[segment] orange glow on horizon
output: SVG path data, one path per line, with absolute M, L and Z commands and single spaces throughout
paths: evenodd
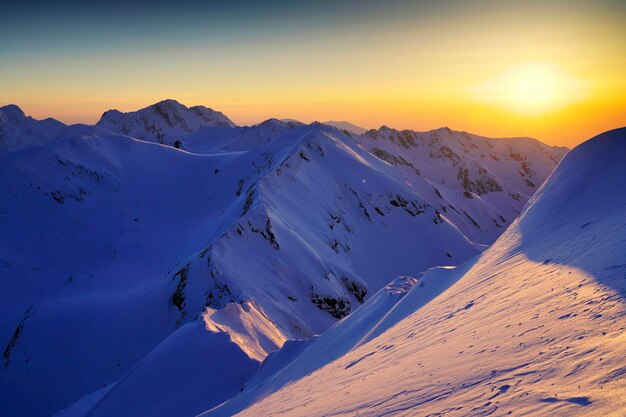
M 346 120 L 369 129 L 384 125 L 400 129 L 427 130 L 445 126 L 491 137 L 531 136 L 549 144 L 571 147 L 603 131 L 626 125 L 626 28 L 619 14 L 590 6 L 552 10 L 538 4 L 489 10 L 464 9 L 456 13 L 425 13 L 398 17 L 378 25 L 352 25 L 278 33 L 270 32 L 233 43 L 209 42 L 202 38 L 181 44 L 165 44 L 148 48 L 141 45 L 115 49 L 70 51 L 60 54 L 24 50 L 0 60 L 0 105 L 14 103 L 35 118 L 55 117 L 67 123 L 95 123 L 103 112 L 112 108 L 130 112 L 170 97 L 188 106 L 201 104 L 223 112 L 237 124 L 254 124 L 271 117 L 297 119 L 303 121 Z

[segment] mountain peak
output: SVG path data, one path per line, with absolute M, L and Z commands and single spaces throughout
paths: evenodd
M 176 105 L 186 107 L 175 99 L 165 99 L 153 104 L 154 106 L 163 105 Z
M 520 223 L 524 225 L 531 224 L 537 228 L 545 228 L 551 224 L 555 227 L 559 227 L 577 217 L 589 216 L 589 220 L 598 221 L 594 217 L 596 211 L 624 198 L 623 178 L 626 172 L 622 157 L 626 154 L 626 127 L 602 133 L 577 146 L 565 156 L 557 168 L 546 182 L 527 204 L 525 212 L 520 216 Z M 550 220 L 539 221 L 537 218 Z
M 171 145 L 192 133 L 204 127 L 211 126 L 219 126 L 234 127 L 235 125 L 229 118 L 222 113 L 203 106 L 194 106 L 190 108 L 172 99 L 166 99 L 136 111 L 124 113 L 117 110 L 110 110 L 104 113 L 97 125 L 116 133 L 147 141 Z
M 150 108 L 155 109 L 159 111 L 186 111 L 190 110 L 188 107 L 173 99 L 165 99 L 147 107 Z
M 267 119 L 258 124 L 259 125 L 267 125 L 274 124 L 285 125 L 289 123 L 289 122 L 277 119 L 278 118 L 270 118 L 268 119 Z
M 0 107 L 0 111 L 4 113 L 9 117 L 14 118 L 18 117 L 19 118 L 25 118 L 26 116 L 25 114 L 20 107 L 14 104 L 10 104 L 2 107 Z
M 626 146 L 626 127 L 621 127 L 600 134 L 594 137 L 574 148 L 570 153 L 568 159 L 572 158 L 580 153 L 587 152 L 600 152 L 603 150 L 615 150 L 622 149 L 622 147 Z M 610 159 L 614 158 L 621 157 L 622 153 L 610 154 Z

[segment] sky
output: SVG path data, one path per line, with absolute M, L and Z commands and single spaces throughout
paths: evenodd
M 133 111 L 169 97 L 189 106 L 201 104 L 223 112 L 238 124 L 253 124 L 271 117 L 297 119 L 303 121 L 346 120 L 369 129 L 385 125 L 401 129 L 429 130 L 443 126 L 489 136 L 531 136 L 551 144 L 571 147 L 600 132 L 626 125 L 626 1 L 534 1 L 512 2 L 484 0 L 446 1 L 216 1 L 26 1 L 4 5 L 0 17 L 0 104 L 16 104 L 35 118 L 54 117 L 66 123 L 95 123 L 106 109 Z

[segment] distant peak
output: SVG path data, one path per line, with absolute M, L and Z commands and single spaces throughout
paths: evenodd
M 258 126 L 278 125 L 283 126 L 289 123 L 275 118 L 270 118 L 258 123 L 257 127 Z
M 296 119 L 284 118 L 279 120 L 283 121 L 281 122 L 289 123 L 304 124 L 304 123 Z
M 165 99 L 163 100 L 158 102 L 152 105 L 155 106 L 161 106 L 165 105 L 174 106 L 172 105 L 179 106 L 185 106 L 176 100 L 172 99 Z
M 229 118 L 222 113 L 200 105 L 188 107 L 174 99 L 166 99 L 135 111 L 123 112 L 116 110 L 110 110 L 104 113 L 97 125 L 113 132 L 144 140 L 165 144 L 173 144 L 182 137 L 190 134 L 204 127 L 211 126 L 232 127 L 236 126 Z
M 279 126 L 299 126 L 304 124 L 300 122 L 295 120 L 288 119 L 284 119 L 270 118 L 258 124 L 258 126 L 278 125 Z
M 166 99 L 152 105 L 148 108 L 152 108 L 160 112 L 166 112 L 170 110 L 174 111 L 183 110 L 181 111 L 189 110 L 189 108 L 175 100 L 171 99 Z
M 281 124 L 286 123 L 276 118 L 270 118 L 266 120 L 262 123 L 279 123 Z
M 0 108 L 4 113 L 11 117 L 19 117 L 21 118 L 26 117 L 24 112 L 22 111 L 20 107 L 14 104 L 9 104 Z
M 128 114 L 139 113 L 148 110 L 154 110 L 162 114 L 172 111 L 192 111 L 196 113 L 213 112 L 220 113 L 210 108 L 200 105 L 189 107 L 173 99 L 165 99 L 140 109 L 125 112 L 115 109 L 111 109 L 104 112 L 102 116 L 107 115 Z
M 122 112 L 116 109 L 109 109 L 104 112 L 101 117 L 102 118 L 106 116 L 108 116 L 120 114 L 120 115 L 123 114 Z

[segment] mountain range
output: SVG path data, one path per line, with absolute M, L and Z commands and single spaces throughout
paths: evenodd
M 624 215 L 619 192 L 594 210 L 582 204 L 611 189 L 576 183 L 578 167 L 600 181 L 600 166 L 612 167 L 604 182 L 616 185 L 623 130 L 590 141 L 571 153 L 542 187 L 567 150 L 526 138 L 493 139 L 443 128 L 427 132 L 401 131 L 385 127 L 360 133 L 332 125 L 271 119 L 253 126 L 237 126 L 220 112 L 167 100 L 134 112 L 106 111 L 97 125 L 67 125 L 51 120 L 35 121 L 13 105 L 0 108 L 2 154 L 0 159 L 0 251 L 1 299 L 0 332 L 4 345 L 0 403 L 15 415 L 195 415 L 216 408 L 208 414 L 227 415 L 244 410 L 252 415 L 295 414 L 379 414 L 411 410 L 425 398 L 423 409 L 437 412 L 449 407 L 460 416 L 486 398 L 485 390 L 525 397 L 499 406 L 492 413 L 514 407 L 580 407 L 579 401 L 601 406 L 598 392 L 565 392 L 563 399 L 526 380 L 501 388 L 515 371 L 503 371 L 511 361 L 540 373 L 545 363 L 531 358 L 522 346 L 538 346 L 535 336 L 558 331 L 562 341 L 571 329 L 568 320 L 548 315 L 542 331 L 531 330 L 533 317 L 552 305 L 570 302 L 571 292 L 547 292 L 545 276 L 550 276 L 556 287 L 572 289 L 585 278 L 592 294 L 596 275 L 613 283 L 622 271 L 615 257 L 623 253 L 618 219 Z M 591 260 L 597 244 L 616 248 L 583 273 L 587 265 L 571 265 L 573 256 Z M 496 376 L 478 378 L 494 357 Z M 572 304 L 576 324 L 591 314 Z M 615 227 L 611 231 L 603 217 L 612 210 Z M 321 397 L 307 403 L 312 387 Z M 605 318 L 619 324 L 616 310 Z M 442 383 L 420 379 L 437 374 Z M 584 228 L 588 240 L 575 240 Z M 470 354 L 476 366 L 463 365 Z M 602 154 L 600 162 L 584 156 Z M 450 359 L 452 367 L 436 368 Z M 557 345 L 551 339 L 544 351 Z M 590 221 L 583 229 L 572 226 Z

